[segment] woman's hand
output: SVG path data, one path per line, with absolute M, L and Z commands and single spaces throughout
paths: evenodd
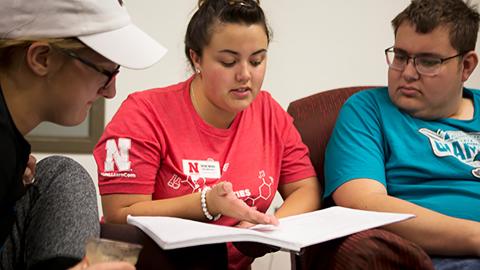
M 270 224 L 277 225 L 279 220 L 275 217 L 258 211 L 253 207 L 248 206 L 244 201 L 238 198 L 233 191 L 232 184 L 229 182 L 222 182 L 215 185 L 206 195 L 207 207 L 210 213 L 214 216 L 220 214 L 234 218 L 240 221 L 245 221 L 254 224 Z
M 33 184 L 34 180 L 35 171 L 36 163 L 36 158 L 32 155 L 30 153 L 29 158 L 29 159 L 27 163 L 27 166 L 23 175 L 22 180 L 25 186 L 27 186 L 31 184 Z

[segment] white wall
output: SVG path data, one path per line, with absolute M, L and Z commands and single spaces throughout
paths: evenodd
M 270 91 L 280 104 L 286 108 L 289 102 L 316 92 L 339 87 L 357 85 L 386 85 L 386 68 L 383 50 L 393 44 L 393 35 L 389 21 L 408 4 L 410 0 L 364 0 L 360 1 L 348 0 L 324 0 L 320 1 L 310 0 L 261 0 L 262 4 L 274 34 L 269 50 L 268 70 L 263 88 Z M 133 91 L 172 84 L 189 77 L 190 71 L 183 50 L 183 38 L 189 18 L 195 9 L 197 0 L 168 1 L 162 0 L 136 1 L 125 1 L 134 22 L 169 49 L 167 54 L 156 66 L 144 71 L 134 71 L 123 69 L 117 79 L 117 98 L 106 103 L 106 120 L 110 120 L 124 99 Z M 255 269 L 289 269 L 288 256 L 283 255 L 274 259 L 269 266 L 270 256 L 255 264 Z M 96 168 L 92 155 L 69 155 L 85 166 L 96 180 Z M 480 88 L 480 66 L 468 81 L 467 86 Z M 477 42 L 477 51 L 480 51 L 480 42 Z M 472 0 L 473 3 L 480 4 L 480 0 Z M 41 159 L 46 154 L 37 154 Z

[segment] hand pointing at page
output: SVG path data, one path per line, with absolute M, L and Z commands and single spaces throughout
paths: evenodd
M 213 215 L 221 214 L 230 217 L 255 224 L 271 224 L 278 225 L 278 219 L 274 216 L 265 214 L 256 210 L 256 208 L 248 206 L 244 201 L 238 198 L 233 191 L 233 185 L 229 182 L 220 182 L 207 192 L 206 197 L 208 208 Z

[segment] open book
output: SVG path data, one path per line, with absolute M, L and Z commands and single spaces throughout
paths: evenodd
M 248 241 L 257 242 L 279 247 L 285 250 L 298 252 L 301 248 L 337 238 L 372 228 L 400 221 L 414 217 L 414 215 L 408 214 L 388 213 L 357 210 L 336 206 L 320 210 L 280 219 L 280 226 L 264 225 L 259 225 L 246 229 L 211 224 L 173 217 L 149 216 L 128 216 L 127 222 L 136 226 L 142 230 L 148 235 L 163 249 L 171 249 L 215 243 Z

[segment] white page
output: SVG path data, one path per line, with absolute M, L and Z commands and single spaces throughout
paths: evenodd
M 263 230 L 259 231 L 211 224 L 178 218 L 166 217 L 128 217 L 127 222 L 137 226 L 144 231 L 164 249 L 170 249 L 205 244 L 240 241 L 256 241 L 277 246 L 294 251 L 298 251 L 303 247 L 341 237 L 361 231 L 414 217 L 414 215 L 408 214 L 384 213 L 350 209 L 337 206 L 312 212 L 280 219 L 280 225 L 272 230 Z
M 317 211 L 289 217 L 284 218 L 280 220 L 280 226 L 275 230 L 262 232 L 276 238 L 280 238 L 289 242 L 297 242 L 300 247 L 304 247 L 334 239 L 365 230 L 396 222 L 414 217 L 414 215 L 408 214 L 389 213 L 358 210 L 336 206 Z
M 171 217 L 135 216 L 128 216 L 127 222 L 140 228 L 164 249 L 170 249 L 179 248 L 197 245 L 241 241 L 256 241 L 273 245 L 280 245 L 285 248 L 295 250 L 299 250 L 298 244 L 285 241 L 280 239 L 276 240 L 265 234 L 264 233 L 244 228 L 231 227 L 211 224 L 184 219 Z

